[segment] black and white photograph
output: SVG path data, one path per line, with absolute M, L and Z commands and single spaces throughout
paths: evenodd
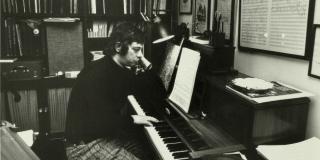
M 210 7 L 209 2 L 208 0 L 195 0 L 195 6 L 194 21 L 195 19 L 194 26 L 194 32 L 197 33 L 201 34 L 206 31 L 208 30 L 210 13 L 209 11 Z
M 180 1 L 179 4 L 179 10 L 180 8 L 179 13 L 182 14 L 192 14 L 192 0 L 178 0 Z
M 320 18 L 320 0 L 65 0 L 0 0 L 0 28 L 1 32 L 0 51 L 0 160 L 320 160 Z

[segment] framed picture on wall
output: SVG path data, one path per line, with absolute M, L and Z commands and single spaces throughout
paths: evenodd
M 225 33 L 225 42 L 229 44 L 233 44 L 233 30 L 234 24 L 233 26 L 234 16 L 234 0 L 216 0 L 215 3 L 213 21 L 214 24 L 213 25 L 212 31 L 214 32 L 218 32 L 217 30 L 217 26 L 220 25 L 221 32 Z M 219 17 L 221 17 L 220 19 L 219 21 Z
M 314 25 L 313 36 L 314 34 L 313 48 L 311 50 L 312 56 L 311 54 L 311 59 L 309 64 L 309 68 L 308 75 L 315 78 L 319 78 L 320 80 L 320 25 L 316 24 L 318 25 Z
M 251 0 L 239 0 L 239 11 L 238 36 L 238 49 L 241 51 L 246 51 L 256 53 L 260 52 L 270 54 L 302 59 L 309 59 L 310 53 L 308 51 L 311 37 L 313 16 L 313 12 L 315 5 L 314 0 L 285 1 L 287 2 L 273 0 L 256 2 Z
M 179 2 L 180 14 L 192 14 L 192 0 L 180 0 Z
M 210 1 L 208 0 L 195 0 L 195 11 L 193 17 L 194 15 L 194 33 L 202 34 L 205 31 L 209 30 L 210 20 Z

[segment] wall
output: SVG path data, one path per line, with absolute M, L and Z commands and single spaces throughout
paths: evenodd
M 260 53 L 239 52 L 236 47 L 234 66 L 234 68 L 238 70 L 243 73 L 259 78 L 267 80 L 273 80 L 282 82 L 296 87 L 311 93 L 315 95 L 311 99 L 306 135 L 309 137 L 315 136 L 320 138 L 320 79 L 316 79 L 308 76 L 308 71 L 309 63 L 307 60 L 303 60 L 285 57 Z M 179 17 L 179 22 L 187 22 L 191 23 L 193 17 L 184 15 Z M 237 25 L 238 18 L 235 18 L 235 41 L 237 38 Z M 235 10 L 237 8 L 238 0 L 236 0 Z M 236 40 L 234 44 L 238 44 Z M 237 13 L 238 11 L 234 12 Z M 237 15 L 234 16 L 237 17 Z

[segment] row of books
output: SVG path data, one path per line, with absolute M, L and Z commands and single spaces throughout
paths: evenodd
M 93 21 L 91 26 L 87 28 L 87 34 L 88 38 L 105 38 L 110 37 L 111 34 L 113 30 L 114 26 L 116 26 L 122 23 L 124 23 L 124 21 Z M 142 30 L 144 30 L 144 25 L 141 23 L 137 22 L 135 25 Z
M 89 38 L 104 38 L 109 37 L 111 33 L 107 32 L 109 31 L 108 28 L 108 22 L 106 21 L 95 21 L 91 24 L 93 25 L 87 29 L 88 37 Z M 110 27 L 112 26 L 111 24 Z
M 81 6 L 82 1 L 78 0 L 1 0 L 2 2 L 2 9 L 3 13 L 12 14 L 78 14 L 82 9 L 82 4 Z
M 105 15 L 122 15 L 133 14 L 146 13 L 147 4 L 147 0 L 90 0 L 84 1 L 78 0 L 1 0 L 2 12 L 9 14 L 70 14 L 78 14 L 85 9 L 84 5 L 88 5 L 86 13 L 92 14 Z M 153 9 L 155 14 L 163 14 L 166 12 L 167 0 L 154 0 L 153 5 Z M 84 4 L 85 1 L 87 4 Z
M 143 14 L 146 10 L 146 0 L 87 0 L 88 12 L 89 14 L 106 15 L 121 15 L 134 14 L 138 14 L 141 12 L 143 12 Z
M 153 14 L 165 14 L 167 9 L 167 0 L 154 0 L 153 3 Z
M 32 28 L 38 25 L 38 21 L 34 20 L 17 20 L 13 18 L 6 18 L 4 20 L 2 32 L 2 43 L 3 47 L 1 48 L 2 52 L 1 55 L 3 58 L 24 57 L 37 57 L 42 55 L 43 51 L 42 46 L 43 40 L 42 42 L 43 36 L 43 29 L 39 28 Z

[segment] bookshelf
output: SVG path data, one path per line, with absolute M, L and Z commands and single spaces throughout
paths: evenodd
M 154 4 L 161 4 L 165 2 L 165 6 L 162 5 L 159 12 L 172 27 L 171 20 L 171 4 L 178 3 L 171 0 L 156 0 L 152 1 L 146 0 L 0 0 L 1 6 L 1 47 L 0 59 L 18 59 L 13 63 L 1 64 L 1 83 L 4 100 L 0 108 L 5 107 L 7 114 L 6 119 L 11 120 L 19 126 L 23 126 L 19 130 L 33 129 L 40 132 L 40 136 L 48 136 L 64 132 L 65 111 L 70 91 L 75 80 L 56 75 L 56 71 L 70 71 L 71 69 L 60 69 L 52 70 L 53 66 L 66 66 L 58 61 L 64 59 L 69 64 L 78 64 L 73 70 L 81 70 L 82 67 L 87 65 L 92 61 L 91 51 L 103 50 L 106 43 L 111 32 L 110 27 L 122 21 L 132 21 L 140 25 L 145 23 L 140 16 L 141 12 L 151 17 L 155 9 Z M 147 34 L 144 52 L 147 58 L 151 58 L 152 54 L 151 39 L 151 25 L 145 24 L 144 30 Z M 73 33 L 74 39 L 68 41 L 69 36 L 63 35 L 54 37 L 55 32 L 60 34 L 63 30 L 67 34 Z M 48 20 L 49 18 L 76 19 L 75 21 L 67 22 Z M 76 60 L 63 57 L 72 51 L 79 59 Z M 11 71 L 21 76 L 18 78 L 15 76 L 8 78 L 3 75 L 3 71 L 10 75 Z M 20 106 L 31 109 L 35 112 L 29 116 L 26 109 L 16 110 Z M 27 119 L 32 117 L 32 121 L 22 125 L 23 118 Z M 25 66 L 24 69 L 15 68 L 17 63 Z M 34 70 L 37 70 L 38 77 L 34 78 Z M 9 65 L 9 69 L 4 70 L 4 65 Z M 26 63 L 30 64 L 30 62 L 38 62 L 27 66 Z M 22 71 L 25 75 L 21 79 Z M 31 101 L 35 103 L 23 103 Z M 15 110 L 15 114 L 10 114 Z M 70 48 L 62 48 L 66 46 Z

